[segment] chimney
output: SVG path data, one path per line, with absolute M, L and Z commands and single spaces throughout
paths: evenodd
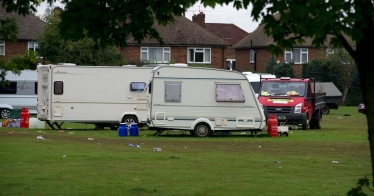
M 195 24 L 196 23 L 202 27 L 205 28 L 205 14 L 202 12 L 201 11 L 198 15 L 194 14 L 192 18 L 192 20 Z

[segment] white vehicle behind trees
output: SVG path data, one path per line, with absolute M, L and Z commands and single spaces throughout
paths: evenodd
M 20 75 L 15 74 L 10 71 L 6 72 L 5 80 L 8 81 L 4 85 L 0 85 L 0 118 L 10 118 L 10 111 L 13 109 L 17 109 L 28 108 L 30 114 L 37 114 L 37 70 L 22 70 Z

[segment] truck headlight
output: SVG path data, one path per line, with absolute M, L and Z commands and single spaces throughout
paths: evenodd
M 295 108 L 294 113 L 301 113 L 302 105 L 302 103 L 300 103 L 296 105 Z

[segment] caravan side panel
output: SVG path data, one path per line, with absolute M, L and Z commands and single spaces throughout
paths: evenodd
M 204 122 L 211 125 L 212 131 L 227 130 L 242 130 L 261 129 L 265 126 L 263 112 L 249 83 L 245 76 L 237 72 L 223 70 L 196 68 L 184 68 L 163 67 L 156 69 L 153 76 L 150 114 L 151 122 L 150 127 L 193 130 L 197 123 Z M 237 97 L 238 94 L 228 93 L 224 93 L 225 89 L 231 92 L 237 91 L 243 97 Z M 237 88 L 232 91 L 228 88 Z

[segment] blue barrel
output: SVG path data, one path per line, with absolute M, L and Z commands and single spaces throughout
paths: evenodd
M 139 134 L 139 129 L 137 125 L 138 124 L 131 124 L 130 129 L 130 136 L 138 136 Z
M 120 123 L 120 125 L 118 129 L 118 136 L 123 137 L 128 135 L 128 128 L 126 123 Z

